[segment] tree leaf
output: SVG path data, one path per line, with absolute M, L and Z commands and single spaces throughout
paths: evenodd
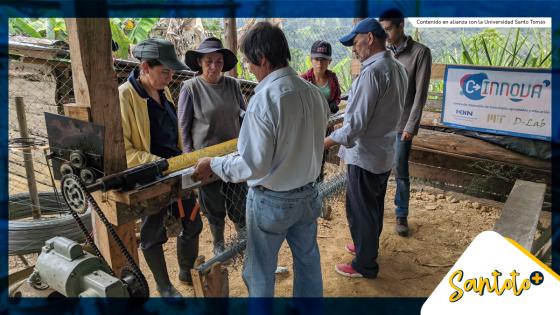
M 489 52 L 486 42 L 485 38 L 483 36 L 482 40 L 482 44 L 485 54 L 487 60 L 489 65 L 492 66 L 492 59 Z
M 29 23 L 27 19 L 23 18 L 14 18 L 9 20 L 13 22 L 13 28 L 22 34 L 25 35 L 37 38 L 42 38 L 41 34 Z
M 111 30 L 112 38 L 119 46 L 117 53 L 117 58 L 124 59 L 128 59 L 128 53 L 129 47 L 131 43 L 130 39 L 128 38 L 120 26 L 120 21 L 109 19 L 110 26 Z

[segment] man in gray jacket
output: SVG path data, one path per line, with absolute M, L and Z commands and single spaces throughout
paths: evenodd
M 395 175 L 397 186 L 395 197 L 396 230 L 397 234 L 404 237 L 408 236 L 409 232 L 407 217 L 408 213 L 410 186 L 408 163 L 413 138 L 418 132 L 423 108 L 427 98 L 430 78 L 432 61 L 430 49 L 415 41 L 411 37 L 404 34 L 404 15 L 397 9 L 389 9 L 382 14 L 379 20 L 388 35 L 387 41 L 388 47 L 393 53 L 396 59 L 404 65 L 407 71 L 408 83 L 404 108 L 398 126 L 395 166 Z

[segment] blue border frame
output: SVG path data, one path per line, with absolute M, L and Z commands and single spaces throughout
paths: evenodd
M 560 16 L 560 1 L 504 0 L 457 0 L 405 0 L 401 1 L 385 0 L 309 0 L 305 1 L 287 0 L 248 0 L 200 1 L 158 0 L 148 0 L 140 6 L 135 1 L 119 0 L 80 1 L 76 0 L 5 0 L 0 3 L 0 78 L 7 78 L 8 68 L 7 22 L 9 17 L 123 17 L 161 16 L 222 17 L 226 16 L 245 17 L 308 17 L 325 18 L 330 17 L 349 18 L 357 16 L 376 16 L 385 9 L 398 6 L 406 16 L 443 17 L 532 17 L 552 17 L 552 78 L 554 82 L 560 81 L 559 61 L 560 53 L 560 29 L 556 21 Z M 208 304 L 212 310 L 212 304 L 223 311 L 219 306 L 225 303 L 233 313 L 243 313 L 248 299 L 211 299 L 208 303 L 195 300 L 187 300 L 187 305 L 177 306 L 160 299 L 151 299 L 144 305 L 152 305 L 149 309 L 136 301 L 130 302 L 117 300 L 107 304 L 106 300 L 87 299 L 48 303 L 40 299 L 27 300 L 26 309 L 21 303 L 17 305 L 9 301 L 5 290 L 0 290 L 0 313 L 37 311 L 56 314 L 65 313 L 95 314 L 113 312 L 161 313 L 200 312 L 200 303 Z M 424 298 L 327 298 L 324 310 L 328 313 L 419 314 Z M 552 221 L 553 269 L 560 273 L 560 210 L 558 206 L 559 189 L 560 123 L 558 112 L 560 107 L 553 102 L 560 99 L 560 90 L 553 87 L 552 128 L 552 179 L 553 205 Z M 0 105 L 0 234 L 7 236 L 8 161 L 7 146 L 8 109 L 6 105 Z M 7 237 L 0 237 L 0 281 L 3 289 L 7 287 Z M 0 104 L 8 104 L 8 81 L 0 79 Z M 233 7 L 227 9 L 217 9 L 216 4 L 226 2 Z M 287 299 L 274 299 L 275 304 L 286 304 Z
M 442 103 L 442 113 L 440 117 L 440 121 L 443 125 L 464 130 L 468 130 L 507 136 L 520 137 L 537 140 L 550 141 L 553 137 L 541 136 L 537 135 L 513 132 L 487 128 L 472 127 L 470 126 L 453 123 L 449 123 L 445 121 L 446 87 L 447 78 L 449 69 L 471 69 L 474 71 L 479 70 L 483 71 L 486 70 L 490 71 L 513 72 L 547 73 L 553 74 L 550 70 L 542 69 L 507 69 L 497 67 L 485 66 L 472 66 L 452 65 L 448 65 L 445 70 L 444 77 L 444 89 Z M 553 124 L 551 123 L 551 135 L 552 133 L 552 128 Z M 551 105 L 551 117 L 552 115 L 552 103 Z M 553 90 L 552 83 L 551 85 L 551 91 Z M 552 116 L 550 121 L 552 122 Z M 552 95 L 551 100 L 552 102 Z

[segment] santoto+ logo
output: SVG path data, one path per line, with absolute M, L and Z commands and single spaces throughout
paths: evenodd
M 497 270 L 492 271 L 491 278 L 483 277 L 464 279 L 464 272 L 459 269 L 451 274 L 449 281 L 450 286 L 454 290 L 448 300 L 453 303 L 458 301 L 464 296 L 465 292 L 473 292 L 483 296 L 485 292 L 493 292 L 500 297 L 505 291 L 511 291 L 516 296 L 520 296 L 525 290 L 529 290 L 532 285 L 538 286 L 544 282 L 544 276 L 541 272 L 537 271 L 532 272 L 528 279 L 519 279 L 520 273 L 515 270 L 509 273 L 509 278 L 501 280 L 502 273 Z

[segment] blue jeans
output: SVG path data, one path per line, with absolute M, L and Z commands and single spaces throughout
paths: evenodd
M 247 240 L 246 255 L 243 273 L 243 279 L 248 289 L 250 297 L 274 297 L 275 273 L 277 265 L 278 253 L 283 242 L 286 238 L 291 250 L 294 262 L 293 297 L 322 297 L 323 293 L 322 278 L 319 249 L 317 243 L 317 222 L 321 209 L 321 200 L 314 185 L 309 184 L 287 192 L 277 192 L 261 188 L 250 188 L 247 197 Z
M 408 162 L 411 149 L 412 141 L 402 141 L 401 139 L 402 133 L 398 133 L 397 135 L 395 161 L 395 169 L 396 191 L 394 203 L 396 207 L 395 213 L 397 217 L 407 217 L 409 205 L 410 191 L 409 169 Z

